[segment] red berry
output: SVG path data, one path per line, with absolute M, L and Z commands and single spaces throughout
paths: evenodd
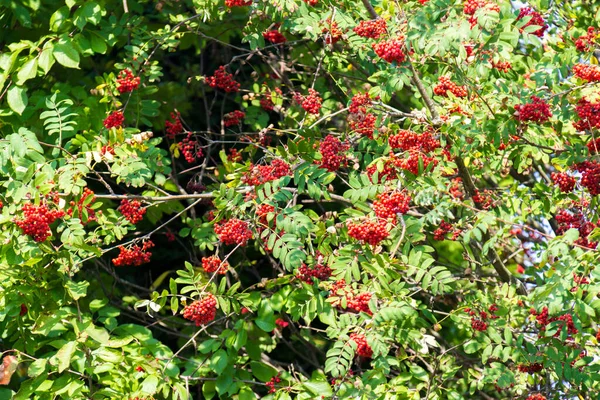
M 252 4 L 252 0 L 225 0 L 225 5 L 228 7 L 236 7 L 249 6 Z
M 590 130 L 594 128 L 600 128 L 600 102 L 592 103 L 585 99 L 581 99 L 575 108 L 577 114 L 580 120 L 574 123 L 573 125 L 578 131 Z
M 373 352 L 367 341 L 365 336 L 361 334 L 352 333 L 350 336 L 350 340 L 355 342 L 357 346 L 356 353 L 357 356 L 367 358 L 372 358 Z
M 14 221 L 17 226 L 23 230 L 23 233 L 32 237 L 35 242 L 42 242 L 52 235 L 50 225 L 58 219 L 64 216 L 65 212 L 58 210 L 50 210 L 45 202 L 37 206 L 29 203 L 22 206 L 23 218 L 16 218 Z
M 394 191 L 390 192 L 385 192 L 378 195 L 377 200 L 373 201 L 372 207 L 378 218 L 385 219 L 390 219 L 395 223 L 398 214 L 404 214 L 408 212 L 411 198 L 406 193 L 398 191 Z
M 117 83 L 117 90 L 121 93 L 127 93 L 131 92 L 136 89 L 137 89 L 140 84 L 140 77 L 134 77 L 132 72 L 128 68 L 120 72 L 118 76 Z
M 255 186 L 287 176 L 291 175 L 291 168 L 285 161 L 278 159 L 274 159 L 270 165 L 254 165 L 242 178 L 242 180 L 245 184 Z
M 196 326 L 200 326 L 208 323 L 214 320 L 216 315 L 217 301 L 216 297 L 212 294 L 207 294 L 202 299 L 194 301 L 194 302 L 184 308 L 183 313 L 184 318 L 195 322 Z
M 271 30 L 264 32 L 263 33 L 263 38 L 268 41 L 272 43 L 277 44 L 285 43 L 287 40 L 284 35 L 280 33 L 277 29 L 273 29 L 275 30 Z
M 334 136 L 329 135 L 320 143 L 319 150 L 322 157 L 320 161 L 321 168 L 324 168 L 330 171 L 336 171 L 342 166 L 347 166 L 347 158 L 344 153 L 351 147 L 347 144 L 342 142 Z
M 540 28 L 531 34 L 542 37 L 545 31 L 548 27 L 540 13 L 536 12 L 533 8 L 528 7 L 524 7 L 519 10 L 519 15 L 516 20 L 520 20 L 527 17 L 532 17 L 521 29 L 522 32 L 524 28 L 534 25 L 536 26 L 540 26 Z
M 139 266 L 146 263 L 150 262 L 151 257 L 151 253 L 147 250 L 154 246 L 153 242 L 148 240 L 143 243 L 142 247 L 137 245 L 133 245 L 126 249 L 124 246 L 119 246 L 120 253 L 117 258 L 112 259 L 113 264 L 118 267 L 121 266 Z
M 216 272 L 217 274 L 224 275 L 226 274 L 229 268 L 229 263 L 226 261 L 222 262 L 218 256 L 214 255 L 208 257 L 203 257 L 201 261 L 202 261 L 202 266 L 206 273 L 212 273 Z
M 588 65 L 579 63 L 575 65 L 572 69 L 573 74 L 577 77 L 588 82 L 600 82 L 600 66 L 596 65 Z
M 447 77 L 446 76 L 442 76 L 437 79 L 439 83 L 435 86 L 433 90 L 434 94 L 445 97 L 448 97 L 447 91 L 451 93 L 456 97 L 465 97 L 469 94 L 464 86 L 458 86 Z
M 228 220 L 215 224 L 214 229 L 215 233 L 219 236 L 219 240 L 224 244 L 229 245 L 234 244 L 244 246 L 247 244 L 248 240 L 252 239 L 253 235 L 251 230 L 249 228 L 247 222 L 235 218 Z
M 387 25 L 385 19 L 377 18 L 379 19 L 361 21 L 353 30 L 356 34 L 362 37 L 368 38 L 377 39 L 381 36 L 387 32 Z
M 596 31 L 594 27 L 588 27 L 587 34 L 582 35 L 575 41 L 575 45 L 578 51 L 584 52 L 588 52 L 594 50 L 596 46 L 595 42 L 600 36 L 600 31 Z
M 114 127 L 121 127 L 124 121 L 124 116 L 122 112 L 120 111 L 114 111 L 103 121 L 103 125 L 104 125 L 106 129 L 110 129 Z
M 572 192 L 575 186 L 576 180 L 571 176 L 565 173 L 551 173 L 551 177 L 554 183 L 560 188 L 561 192 L 566 193 Z
M 213 88 L 218 88 L 228 93 L 234 92 L 238 92 L 241 85 L 235 81 L 232 75 L 225 71 L 225 66 L 220 66 L 214 73 L 212 77 L 206 77 L 206 81 L 209 86 Z
M 404 39 L 401 35 L 399 38 L 380 42 L 372 45 L 375 52 L 378 56 L 382 58 L 389 63 L 395 62 L 399 64 L 405 61 L 406 56 L 403 49 L 404 45 Z
M 318 92 L 311 88 L 312 89 L 308 89 L 308 96 L 303 96 L 298 93 L 295 94 L 295 98 L 297 102 L 301 105 L 303 109 L 309 113 L 317 115 L 320 113 L 320 109 L 322 104 L 322 100 Z
M 386 222 L 382 220 L 375 221 L 369 220 L 364 220 L 361 222 L 348 223 L 348 235 L 362 242 L 375 246 L 385 239 L 389 236 L 389 232 L 386 227 Z
M 172 140 L 174 139 L 176 135 L 184 131 L 184 129 L 180 117 L 180 113 L 171 112 L 170 116 L 172 121 L 165 121 L 165 129 L 167 133 L 167 137 Z
M 203 156 L 203 152 L 198 141 L 193 138 L 193 133 L 189 131 L 187 135 L 180 144 L 180 149 L 185 159 L 189 163 L 194 163 Z
M 123 199 L 118 209 L 118 210 L 130 223 L 134 225 L 141 221 L 146 211 L 146 209 L 142 207 L 140 202 L 136 200 L 131 201 L 127 199 Z

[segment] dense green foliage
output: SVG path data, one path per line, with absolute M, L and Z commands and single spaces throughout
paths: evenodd
M 403 0 L 96 0 L 4 0 L 0 2 L 0 286 L 0 399 L 508 399 L 596 399 L 600 390 L 600 271 L 598 265 L 600 170 L 600 30 L 600 7 L 595 1 Z

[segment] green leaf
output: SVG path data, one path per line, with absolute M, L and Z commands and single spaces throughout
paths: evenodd
M 64 22 L 68 19 L 70 11 L 69 7 L 63 6 L 53 13 L 50 19 L 50 30 L 54 32 L 58 32 Z
M 228 355 L 226 351 L 222 349 L 221 349 L 215 353 L 211 359 L 211 367 L 217 374 L 221 374 L 224 371 L 228 364 Z
M 56 355 L 58 362 L 58 372 L 61 373 L 69 367 L 72 357 L 76 349 L 76 341 L 71 341 L 62 346 L 59 350 Z
M 72 44 L 68 43 L 59 43 L 54 46 L 53 54 L 57 62 L 62 65 L 68 68 L 74 68 L 78 69 L 79 67 L 80 58 L 79 54 Z
M 152 395 L 152 394 L 156 393 L 157 388 L 159 381 L 157 376 L 153 375 L 149 375 L 142 383 L 141 391 L 144 393 Z
M 38 58 L 34 57 L 25 63 L 19 70 L 17 74 L 17 79 L 16 84 L 20 86 L 24 84 L 27 80 L 35 78 L 37 74 L 38 62 Z
M 89 282 L 85 281 L 80 282 L 76 283 L 76 282 L 70 280 L 65 285 L 70 296 L 75 300 L 77 300 L 81 298 L 86 296 L 87 288 L 89 286 Z
M 253 360 L 250 364 L 253 376 L 255 376 L 259 381 L 263 382 L 267 382 L 272 378 L 277 375 L 277 370 L 267 365 Z
M 42 49 L 39 54 L 39 58 L 38 63 L 39 67 L 43 70 L 46 75 L 50 70 L 55 61 L 53 54 L 54 47 L 52 41 L 47 41 L 44 45 Z
M 16 85 L 12 85 L 8 90 L 7 95 L 7 101 L 10 108 L 15 112 L 20 115 L 22 114 L 28 104 L 28 100 L 25 88 Z
M 38 376 L 44 372 L 45 372 L 47 364 L 48 359 L 44 358 L 40 358 L 29 365 L 29 367 L 27 371 L 29 377 L 34 377 Z
M 311 380 L 313 381 L 305 382 L 302 385 L 316 396 L 320 397 L 321 396 L 331 396 L 333 393 L 332 389 L 328 382 L 322 381 L 317 381 Z

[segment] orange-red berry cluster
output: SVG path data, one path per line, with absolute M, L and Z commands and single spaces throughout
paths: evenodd
M 229 151 L 229 153 L 227 156 L 228 161 L 232 162 L 236 162 L 238 163 L 242 161 L 243 159 L 242 155 L 237 149 L 233 148 L 232 147 Z
M 361 334 L 352 333 L 350 336 L 350 340 L 355 342 L 357 346 L 356 353 L 357 356 L 365 358 L 371 358 L 373 354 L 372 348 L 369 345 L 367 341 L 365 336 Z
M 472 197 L 474 203 L 480 208 L 484 210 L 490 209 L 494 204 L 492 195 L 492 191 L 485 189 L 487 190 L 481 191 L 477 191 Z
M 331 19 L 327 19 L 325 23 L 326 23 L 326 27 L 322 28 L 322 34 L 324 35 L 324 39 L 326 44 L 334 44 L 341 40 L 343 36 L 343 32 L 338 26 L 336 22 L 332 22 Z
M 532 102 L 530 103 L 515 106 L 515 115 L 518 120 L 522 122 L 528 122 L 543 123 L 547 122 L 552 115 L 550 110 L 550 106 L 545 100 L 541 99 L 536 96 L 531 97 Z
M 235 111 L 225 114 L 223 120 L 224 126 L 227 127 L 238 125 L 240 125 L 245 116 L 245 113 L 239 110 L 235 110 Z
M 532 394 L 528 396 L 526 400 L 547 400 L 547 398 L 541 394 L 537 393 L 536 394 Z
M 184 318 L 194 322 L 197 327 L 208 323 L 214 320 L 216 315 L 217 301 L 216 297 L 212 294 L 208 294 L 201 299 L 193 302 L 184 308 L 183 313 Z
M 209 257 L 203 257 L 201 261 L 203 269 L 208 273 L 213 273 L 215 272 L 220 275 L 225 275 L 230 267 L 228 261 L 222 262 L 218 256 L 213 255 Z
M 288 40 L 286 38 L 282 33 L 275 29 L 264 32 L 262 34 L 264 39 L 274 44 L 279 44 L 284 43 Z
M 125 69 L 120 72 L 118 76 L 117 83 L 117 90 L 121 93 L 127 93 L 131 92 L 136 89 L 137 89 L 140 84 L 140 77 L 134 77 L 130 69 Z
M 525 7 L 520 9 L 519 14 L 517 20 L 523 19 L 527 17 L 532 17 L 521 29 L 522 31 L 525 27 L 532 26 L 540 26 L 540 28 L 532 33 L 532 34 L 537 36 L 541 38 L 548 27 L 540 13 L 536 12 L 533 8 L 529 7 Z
M 273 101 L 270 93 L 266 93 L 260 100 L 260 105 L 264 110 L 269 112 L 273 110 L 275 105 Z
M 464 86 L 459 86 L 453 82 L 449 78 L 445 76 L 438 77 L 438 83 L 433 89 L 434 94 L 445 97 L 448 97 L 447 91 L 451 93 L 457 97 L 465 97 L 469 94 Z
M 442 220 L 439 226 L 433 233 L 433 239 L 437 241 L 441 241 L 445 240 L 447 234 L 452 232 L 452 240 L 456 240 L 462 231 L 459 229 L 453 229 L 453 225 L 447 222 Z
M 533 374 L 540 372 L 543 370 L 543 365 L 540 363 L 530 363 L 528 364 L 519 364 L 516 368 L 520 371 L 518 372 Z
M 148 240 L 149 241 L 145 241 L 141 247 L 137 245 L 133 245 L 129 248 L 125 248 L 124 246 L 119 246 L 120 253 L 116 258 L 112 259 L 113 264 L 118 267 L 123 266 L 139 266 L 146 263 L 150 262 L 151 256 L 151 252 L 148 250 L 153 247 L 154 243 Z
M 307 283 L 312 284 L 314 278 L 318 280 L 327 280 L 331 276 L 332 272 L 331 268 L 326 265 L 322 263 L 317 263 L 311 268 L 303 263 L 301 267 L 298 268 L 297 277 L 301 280 Z
M 225 0 L 225 5 L 228 7 L 237 7 L 248 6 L 252 4 L 252 0 Z
M 247 222 L 234 218 L 215 224 L 214 229 L 215 232 L 219 237 L 220 242 L 226 245 L 234 244 L 244 246 L 247 244 L 248 240 L 252 239 L 253 235 L 251 230 L 249 228 Z
M 258 221 L 260 225 L 259 230 L 261 230 L 268 225 L 267 217 L 269 213 L 274 213 L 275 211 L 275 207 L 269 204 L 265 203 L 260 203 L 262 204 L 257 205 L 255 213 L 258 218 Z
M 385 192 L 378 195 L 376 200 L 373 202 L 372 207 L 377 217 L 387 220 L 390 219 L 395 223 L 398 214 L 404 214 L 408 212 L 410 204 L 411 197 L 405 193 L 400 191 L 394 191 L 392 192 Z
M 593 27 L 588 27 L 587 33 L 581 36 L 575 41 L 575 45 L 578 51 L 584 52 L 588 52 L 594 50 L 596 46 L 595 42 L 600 36 L 600 31 L 598 31 Z
M 350 130 L 355 132 L 370 139 L 373 139 L 375 125 L 377 117 L 373 114 L 369 113 L 363 114 L 362 112 L 357 114 L 351 114 L 348 119 L 349 125 Z
M 600 128 L 600 102 L 592 103 L 585 99 L 581 99 L 575 108 L 577 114 L 580 120 L 572 124 L 577 130 L 582 131 L 595 128 Z
M 368 219 L 358 222 L 353 222 L 348 224 L 348 235 L 362 242 L 375 246 L 385 239 L 389 236 L 389 232 L 386 226 L 386 221 L 382 220 L 377 220 L 375 221 Z
M 351 287 L 348 286 L 344 280 L 339 280 L 333 284 L 328 297 L 332 300 L 331 303 L 333 307 L 343 307 L 342 299 L 345 299 L 346 303 L 346 308 L 355 312 L 364 312 L 370 315 L 374 314 L 369 308 L 368 304 L 372 296 L 371 293 L 365 292 L 359 294 L 355 294 Z
M 183 155 L 185 159 L 188 163 L 194 163 L 203 156 L 203 152 L 198 141 L 193 137 L 193 132 L 188 132 L 187 136 L 183 139 L 180 145 L 180 150 Z
M 587 220 L 580 210 L 576 210 L 574 213 L 566 210 L 560 210 L 555 217 L 557 224 L 557 234 L 561 235 L 570 229 L 577 229 L 579 232 L 579 238 L 574 243 L 588 248 L 596 248 L 598 243 L 596 242 L 590 242 L 588 239 L 589 234 L 599 225 Z
M 95 195 L 93 191 L 88 188 L 84 188 L 83 192 L 81 196 L 77 202 L 72 201 L 70 202 L 71 208 L 67 209 L 67 214 L 71 216 L 74 211 L 74 207 L 76 207 L 78 211 L 79 218 L 83 220 L 83 211 L 87 212 L 87 218 L 86 222 L 96 221 L 97 219 L 95 211 L 91 207 L 92 203 L 95 199 Z
M 278 373 L 278 375 L 273 377 L 267 382 L 266 381 L 265 386 L 269 389 L 268 392 L 269 394 L 276 393 L 277 389 L 276 389 L 275 385 L 281 382 L 281 378 L 280 377 L 281 373 Z
M 389 63 L 395 62 L 399 64 L 405 61 L 406 55 L 404 52 L 404 39 L 401 35 L 399 38 L 380 42 L 372 45 L 373 49 L 378 56 L 384 60 Z
M 482 332 L 487 330 L 488 326 L 487 319 L 495 319 L 500 318 L 494 314 L 498 309 L 497 304 L 493 304 L 488 307 L 488 311 L 481 311 L 477 312 L 469 308 L 465 308 L 464 311 L 471 316 L 471 326 L 473 330 Z
M 512 65 L 507 61 L 500 61 L 496 62 L 492 61 L 491 63 L 493 68 L 500 71 L 505 73 L 512 69 Z
M 557 317 L 553 317 L 549 318 L 548 307 L 544 307 L 539 313 L 534 310 L 536 309 L 530 309 L 530 314 L 536 316 L 536 321 L 540 326 L 540 330 L 544 331 L 547 325 L 555 321 L 562 321 L 565 323 L 560 326 L 558 330 L 554 336 L 557 337 L 561 334 L 562 328 L 566 327 L 568 334 L 577 334 L 578 331 L 573 322 L 571 313 L 566 313 L 562 315 Z
M 362 37 L 374 39 L 377 39 L 383 35 L 387 32 L 387 24 L 385 20 L 381 18 L 377 18 L 379 19 L 361 21 L 353 30 L 356 34 Z
M 302 0 L 306 3 L 312 6 L 316 6 L 318 4 L 318 0 Z
M 270 165 L 254 165 L 250 171 L 248 171 L 242 179 L 243 182 L 249 185 L 255 186 L 287 176 L 291 175 L 291 168 L 285 161 L 278 159 L 274 159 Z
M 206 77 L 206 82 L 210 87 L 214 88 L 218 88 L 228 93 L 237 92 L 239 91 L 241 84 L 235 81 L 232 75 L 225 70 L 225 66 L 221 66 L 214 72 L 213 76 Z
M 142 220 L 146 210 L 145 208 L 142 208 L 141 203 L 137 200 L 133 200 L 123 199 L 119 207 L 118 206 L 118 211 L 132 224 L 136 224 Z
M 561 192 L 565 193 L 569 193 L 573 191 L 576 182 L 575 178 L 571 176 L 566 173 L 558 173 L 556 172 L 551 174 L 551 178 L 556 185 L 560 188 Z
M 51 234 L 50 224 L 63 217 L 66 214 L 61 210 L 51 210 L 45 202 L 44 202 L 39 205 L 35 205 L 30 203 L 24 204 L 22 208 L 23 218 L 16 218 L 14 221 L 17 226 L 23 230 L 23 233 L 32 237 L 35 242 L 44 242 Z
M 591 82 L 600 82 L 600 67 L 596 65 L 582 64 L 580 63 L 575 65 L 572 69 L 574 75 L 579 78 L 586 81 Z
M 122 112 L 120 111 L 113 111 L 112 113 L 107 116 L 103 123 L 106 129 L 110 129 L 114 127 L 121 127 L 123 124 L 124 120 L 124 116 Z
M 399 130 L 397 134 L 389 136 L 388 141 L 389 145 L 394 149 L 400 149 L 405 151 L 412 150 L 420 150 L 427 153 L 433 151 L 441 146 L 439 141 L 433 136 L 432 132 L 428 131 L 422 134 L 418 134 L 409 130 Z
M 320 109 L 322 105 L 322 100 L 318 92 L 312 88 L 308 89 L 308 93 L 307 97 L 295 92 L 294 99 L 300 104 L 303 109 L 309 113 L 317 115 L 320 113 Z
M 595 138 L 597 139 L 590 140 L 586 145 L 590 154 L 594 155 L 595 154 L 599 154 L 600 152 L 600 138 Z
M 320 142 L 319 151 L 322 157 L 320 161 L 321 168 L 325 168 L 329 171 L 337 171 L 342 166 L 347 166 L 347 157 L 345 154 L 351 146 L 346 143 L 342 143 L 336 136 L 328 135 Z
M 171 112 L 170 117 L 172 121 L 165 121 L 165 129 L 167 133 L 167 137 L 172 140 L 176 137 L 176 135 L 184 131 L 184 129 L 180 117 L 180 113 Z
M 353 96 L 350 103 L 349 108 L 349 112 L 354 114 L 361 113 L 366 113 L 368 109 L 372 104 L 372 100 L 370 97 L 369 93 L 358 93 Z
M 475 14 L 476 11 L 481 8 L 485 7 L 491 1 L 487 0 L 466 0 L 463 6 L 463 10 L 464 14 L 471 15 Z
M 575 165 L 576 170 L 581 173 L 581 179 L 580 181 L 581 185 L 587 189 L 591 195 L 595 196 L 600 194 L 600 163 L 593 161 L 586 161 Z

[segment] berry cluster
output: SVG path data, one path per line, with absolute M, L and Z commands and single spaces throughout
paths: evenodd
M 274 29 L 262 33 L 264 39 L 272 43 L 277 44 L 285 43 L 287 41 L 286 37 L 277 30 L 278 29 Z
M 320 161 L 321 168 L 324 168 L 332 172 L 337 170 L 342 166 L 347 166 L 347 158 L 344 153 L 350 148 L 349 144 L 343 143 L 336 137 L 328 134 L 321 142 L 319 147 L 319 151 L 322 157 Z
M 537 36 L 541 38 L 548 27 L 540 13 L 536 12 L 533 8 L 528 7 L 520 8 L 519 15 L 516 20 L 520 20 L 527 17 L 531 17 L 531 19 L 521 28 L 521 32 L 525 28 L 529 26 L 540 26 L 540 29 L 536 30 L 532 34 Z
M 247 222 L 234 218 L 215 224 L 214 231 L 219 237 L 220 242 L 226 245 L 234 244 L 244 246 L 247 244 L 248 240 L 252 239 L 253 235 L 251 230 L 249 228 Z
M 228 93 L 234 92 L 238 92 L 240 88 L 240 83 L 236 82 L 231 74 L 225 71 L 225 66 L 221 66 L 214 72 L 213 76 L 208 77 L 207 76 L 205 80 L 208 85 L 213 88 L 218 88 Z
M 348 117 L 349 125 L 350 130 L 355 132 L 370 139 L 373 139 L 375 125 L 377 117 L 374 114 L 368 113 L 365 114 L 359 113 L 357 114 L 352 114 Z
M 86 222 L 96 221 L 97 219 L 95 211 L 91 207 L 92 203 L 95 199 L 95 195 L 93 191 L 86 187 L 83 192 L 76 204 L 74 201 L 70 201 L 71 208 L 67 210 L 67 215 L 72 216 L 74 211 L 74 207 L 77 207 L 79 218 L 83 220 L 83 213 L 87 214 L 87 218 Z
M 261 226 L 261 228 L 267 226 L 268 224 L 267 217 L 269 213 L 274 213 L 275 211 L 275 207 L 269 204 L 265 203 L 260 203 L 262 204 L 257 205 L 255 213 L 258 218 L 258 221 Z
M 491 191 L 486 189 L 482 192 L 481 192 L 477 190 L 473 196 L 472 197 L 473 201 L 480 209 L 487 210 L 491 208 L 494 204 L 493 200 L 492 193 Z
M 385 220 L 390 219 L 395 223 L 398 214 L 404 214 L 408 212 L 411 199 L 406 193 L 398 191 L 391 192 L 385 192 L 378 195 L 377 200 L 373 201 L 372 207 L 377 217 Z
M 487 0 L 466 0 L 463 6 L 463 10 L 464 14 L 469 15 L 474 15 L 477 10 L 484 7 L 489 3 L 491 3 Z
M 520 364 L 516 367 L 521 373 L 525 373 L 534 374 L 542 371 L 544 366 L 540 363 L 531 363 L 529 364 Z
M 124 246 L 119 246 L 120 253 L 116 258 L 112 259 L 113 264 L 118 267 L 123 266 L 139 266 L 146 263 L 150 262 L 151 254 L 148 250 L 154 246 L 153 242 L 149 241 L 145 241 L 141 247 L 137 245 L 133 245 L 129 248 L 125 248 Z
M 587 34 L 582 35 L 575 41 L 575 45 L 578 51 L 584 52 L 588 52 L 594 50 L 596 45 L 594 43 L 596 39 L 600 37 L 600 31 L 596 31 L 595 27 L 588 27 Z
M 551 174 L 551 178 L 556 185 L 560 188 L 561 192 L 568 193 L 572 192 L 575 186 L 576 180 L 571 176 L 566 173 L 558 173 L 556 172 Z
M 331 19 L 327 19 L 325 22 L 327 26 L 322 29 L 322 34 L 324 34 L 324 39 L 326 44 L 334 44 L 341 40 L 343 36 L 343 32 L 338 26 L 336 22 L 332 22 Z
M 355 342 L 357 346 L 356 353 L 357 356 L 365 358 L 371 358 L 373 353 L 373 352 L 367 341 L 365 336 L 361 334 L 351 333 L 350 336 L 350 340 Z
M 600 66 L 596 65 L 582 64 L 580 63 L 575 65 L 572 69 L 574 75 L 579 78 L 588 82 L 600 82 Z
M 201 193 L 205 191 L 206 190 L 206 186 L 199 181 L 195 179 L 191 179 L 186 186 L 187 192 L 192 193 Z
M 492 61 L 491 63 L 492 67 L 493 68 L 500 71 L 505 73 L 512 69 L 512 65 L 507 61 L 500 61 L 496 62 Z
M 402 160 L 397 157 L 391 152 L 389 156 L 385 162 L 381 171 L 378 170 L 377 164 L 374 163 L 366 168 L 367 174 L 369 175 L 369 179 L 373 182 L 373 176 L 377 171 L 378 175 L 377 183 L 380 183 L 386 180 L 396 179 L 398 176 L 396 169 L 402 164 Z
M 136 89 L 137 89 L 140 84 L 140 77 L 134 77 L 130 69 L 125 69 L 120 72 L 118 76 L 117 83 L 117 90 L 121 93 L 127 93 L 131 92 Z
M 453 229 L 453 225 L 447 222 L 442 220 L 439 226 L 433 233 L 433 239 L 437 241 L 441 241 L 445 240 L 446 234 L 452 232 L 452 240 L 456 240 L 462 231 L 458 229 Z
M 594 155 L 600 153 L 600 138 L 596 138 L 587 143 L 587 145 L 586 145 L 590 154 Z
M 579 209 L 574 212 L 570 212 L 566 210 L 560 210 L 555 217 L 558 226 L 557 229 L 557 234 L 561 235 L 570 229 L 577 229 L 579 232 L 579 238 L 574 243 L 578 245 L 593 249 L 597 247 L 598 242 L 590 242 L 587 238 L 594 228 L 599 225 L 586 220 L 586 219 Z
M 573 273 L 573 279 L 575 286 L 571 288 L 571 292 L 576 292 L 579 286 L 584 285 L 590 284 L 590 279 L 587 277 Z
M 465 97 L 469 94 L 464 86 L 458 86 L 447 77 L 446 76 L 442 76 L 438 78 L 438 83 L 433 89 L 434 94 L 445 97 L 448 97 L 448 92 L 452 93 L 455 97 Z
M 537 393 L 536 394 L 532 394 L 528 396 L 526 400 L 547 400 L 547 398 L 541 394 Z
M 304 262 L 300 268 L 299 266 L 296 277 L 301 280 L 307 283 L 312 284 L 314 278 L 318 280 L 327 280 L 331 276 L 332 272 L 331 268 L 326 265 L 319 262 L 310 269 Z
M 592 103 L 585 99 L 581 99 L 575 108 L 577 114 L 580 120 L 572 124 L 577 130 L 582 131 L 595 128 L 600 128 L 600 102 Z
M 187 135 L 180 144 L 180 150 L 183 155 L 185 159 L 188 163 L 193 163 L 198 159 L 202 158 L 203 154 L 202 148 L 200 146 L 198 141 L 193 138 L 193 133 L 189 131 Z
M 171 112 L 170 117 L 172 121 L 165 121 L 165 129 L 167 133 L 167 137 L 172 140 L 176 137 L 176 135 L 184 131 L 184 129 L 180 117 L 180 113 Z
M 110 129 L 114 127 L 121 127 L 123 124 L 124 120 L 124 116 L 122 112 L 120 111 L 114 111 L 110 114 L 104 119 L 103 124 L 106 129 Z
M 420 171 L 419 167 L 422 162 L 423 167 L 423 171 L 427 170 L 430 166 L 434 167 L 438 164 L 438 160 L 431 156 L 424 154 L 420 151 L 410 149 L 408 153 L 407 157 L 398 161 L 397 166 L 402 169 L 406 170 L 414 175 L 418 175 Z
M 223 119 L 223 123 L 225 127 L 235 126 L 236 125 L 240 125 L 242 121 L 245 116 L 245 113 L 239 110 L 235 110 L 235 111 L 225 114 Z
M 197 327 L 208 323 L 214 320 L 216 315 L 217 301 L 216 297 L 212 294 L 209 293 L 201 299 L 193 302 L 184 308 L 183 313 L 183 318 L 187 319 L 194 322 Z
M 464 198 L 465 196 L 463 189 L 462 179 L 459 177 L 452 179 L 449 189 L 449 192 L 452 197 L 459 200 Z
M 390 63 L 395 62 L 399 64 L 403 62 L 406 58 L 406 56 L 403 49 L 404 45 L 404 39 L 401 35 L 398 39 L 392 39 L 373 44 L 372 47 L 376 54 L 387 62 Z
M 345 299 L 347 309 L 356 312 L 364 312 L 370 315 L 373 314 L 368 305 L 369 302 L 372 296 L 371 293 L 365 292 L 355 295 L 351 287 L 349 287 L 343 279 L 335 282 L 332 286 L 328 297 L 332 306 L 341 308 L 343 307 L 343 303 L 342 299 Z
M 581 173 L 581 185 L 587 189 L 591 195 L 595 196 L 600 194 L 600 163 L 593 161 L 595 162 L 586 161 L 575 165 L 576 170 Z
M 268 392 L 269 394 L 276 393 L 277 389 L 276 389 L 275 385 L 281 382 L 280 373 L 278 373 L 278 375 L 273 377 L 267 382 L 265 384 L 266 387 L 269 388 Z
M 246 173 L 242 178 L 242 181 L 248 185 L 256 186 L 278 179 L 282 177 L 291 175 L 291 166 L 284 161 L 279 159 L 274 159 L 270 165 L 254 165 L 251 170 Z
M 203 257 L 201 261 L 203 269 L 208 273 L 213 273 L 215 272 L 220 275 L 225 275 L 228 271 L 230 264 L 226 261 L 222 262 L 218 256 L 214 255 L 208 257 Z
M 374 39 L 377 39 L 383 35 L 387 32 L 387 24 L 384 19 L 378 18 L 379 19 L 361 21 L 353 30 L 356 34 L 362 37 Z
M 352 97 L 351 102 L 349 106 L 349 112 L 354 114 L 363 113 L 361 114 L 367 113 L 368 108 L 372 105 L 372 100 L 370 97 L 369 93 L 358 93 Z
M 249 6 L 252 4 L 252 0 L 225 0 L 225 5 L 228 7 L 236 7 Z
M 311 6 L 316 6 L 318 4 L 318 0 L 303 0 L 303 1 Z
M 303 96 L 299 93 L 295 93 L 294 97 L 296 101 L 300 104 L 303 109 L 309 113 L 317 115 L 320 113 L 320 109 L 322 105 L 322 100 L 318 92 L 311 88 L 307 90 L 309 94 L 307 96 Z
M 440 147 L 440 142 L 433 136 L 432 132 L 428 131 L 420 135 L 409 130 L 400 130 L 397 134 L 389 136 L 388 141 L 389 145 L 394 149 L 400 149 L 404 151 L 413 150 L 420 150 L 427 153 L 431 152 Z
M 142 207 L 140 202 L 136 200 L 131 201 L 127 199 L 123 199 L 119 207 L 118 206 L 118 211 L 132 224 L 136 224 L 142 220 L 145 213 L 146 209 Z
M 488 307 L 488 311 L 481 311 L 477 312 L 468 307 L 463 310 L 471 317 L 471 326 L 473 330 L 482 332 L 487 330 L 488 326 L 487 319 L 495 319 L 500 318 L 494 314 L 498 309 L 497 304 L 493 304 Z
M 375 246 L 385 239 L 389 236 L 389 232 L 386 226 L 386 222 L 383 220 L 379 221 L 365 220 L 364 221 L 351 223 L 348 224 L 348 235 L 362 242 Z
M 260 100 L 260 105 L 264 110 L 268 112 L 273 111 L 274 107 L 275 106 L 273 100 L 272 102 L 272 97 L 270 93 L 266 93 Z
M 542 311 L 538 313 L 533 309 L 530 310 L 530 314 L 536 317 L 536 321 L 540 326 L 540 330 L 544 331 L 547 325 L 555 321 L 562 321 L 565 323 L 560 326 L 558 330 L 554 336 L 557 337 L 559 336 L 561 332 L 563 327 L 567 327 L 567 333 L 572 335 L 573 334 L 577 334 L 578 332 L 577 328 L 575 327 L 570 313 L 566 313 L 562 315 L 557 317 L 553 317 L 549 318 L 548 307 L 543 307 Z
M 288 322 L 281 318 L 277 318 L 275 322 L 275 324 L 279 327 L 283 329 L 289 326 L 289 322 Z
M 229 153 L 227 156 L 228 161 L 230 162 L 234 162 L 238 163 L 242 161 L 243 159 L 242 155 L 237 149 L 233 148 L 232 147 L 229 151 Z
M 66 214 L 60 210 L 50 210 L 45 202 L 38 205 L 28 203 L 22 206 L 23 218 L 21 219 L 16 218 L 14 221 L 17 226 L 23 230 L 23 233 L 32 237 L 35 242 L 44 242 L 51 234 L 50 224 L 63 217 Z
M 519 121 L 524 122 L 528 122 L 543 123 L 547 122 L 552 115 L 550 110 L 550 106 L 545 100 L 541 99 L 536 96 L 531 97 L 532 102 L 530 103 L 515 106 L 515 116 Z

